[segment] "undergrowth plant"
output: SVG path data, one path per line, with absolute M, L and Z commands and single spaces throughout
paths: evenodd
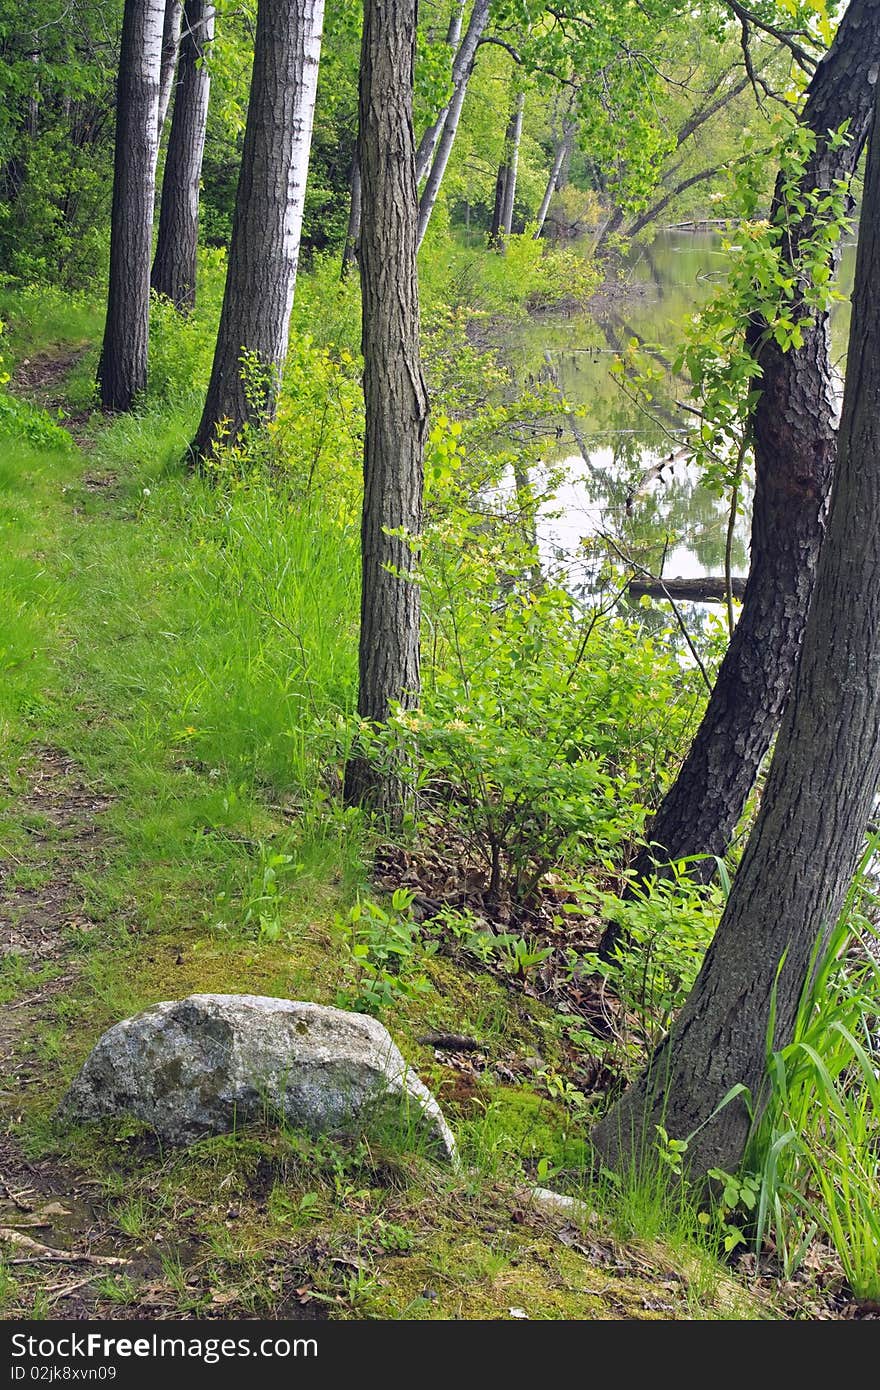
M 785 1048 L 768 1051 L 767 1103 L 746 1157 L 744 1171 L 756 1173 L 761 1181 L 754 1228 L 757 1248 L 770 1232 L 787 1275 L 796 1270 L 814 1234 L 819 1233 L 833 1245 L 854 1294 L 876 1302 L 880 1297 L 880 1049 L 877 1038 L 880 1015 L 880 942 L 876 866 L 880 835 L 875 831 L 864 854 L 844 909 L 826 947 L 817 944 L 810 976 L 798 1012 L 793 1039 Z
M 438 943 L 432 940 L 421 942 L 419 925 L 412 916 L 413 893 L 400 887 L 392 895 L 388 904 L 383 906 L 371 900 L 358 900 L 339 923 L 346 960 L 346 971 L 350 982 L 337 992 L 337 1003 L 342 1007 L 375 1014 L 380 1014 L 405 999 L 430 992 L 430 982 L 420 967 L 422 959 L 436 951 Z
M 520 572 L 506 588 L 497 576 L 510 575 L 515 561 L 510 545 L 463 529 L 454 550 L 447 537 L 435 553 L 429 536 L 424 564 L 426 599 L 435 659 L 427 673 L 420 712 L 398 712 L 389 723 L 389 735 L 407 746 L 427 819 L 450 828 L 484 870 L 486 904 L 496 909 L 502 901 L 520 910 L 532 901 L 547 873 L 561 865 L 611 862 L 642 830 L 649 805 L 663 784 L 671 752 L 687 728 L 698 698 L 692 674 L 650 637 L 637 641 L 630 623 L 594 608 L 580 609 L 565 591 L 549 587 L 533 590 Z M 652 699 L 643 698 L 650 683 Z
M 615 961 L 610 965 L 592 953 L 585 958 L 591 970 L 612 982 L 620 999 L 637 1020 L 643 1046 L 649 1053 L 659 1043 L 690 992 L 719 921 L 730 883 L 723 861 L 717 861 L 718 881 L 707 885 L 695 881 L 689 874 L 690 858 L 672 862 L 667 873 L 631 884 L 626 897 L 585 884 L 577 892 L 584 909 L 603 921 L 616 923 L 622 930 Z

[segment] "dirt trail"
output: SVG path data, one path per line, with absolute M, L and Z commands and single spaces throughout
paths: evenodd
M 55 748 L 35 748 L 26 774 L 29 789 L 16 801 L 22 824 L 27 830 L 32 851 L 21 864 L 10 855 L 0 866 L 0 953 L 10 970 L 14 959 L 15 971 L 49 976 L 5 1005 L 0 1020 L 0 1072 L 4 1078 L 2 1096 L 13 1078 L 17 1089 L 38 1079 L 39 1064 L 33 1054 L 21 1054 L 20 1043 L 23 1036 L 33 1036 L 34 1015 L 39 1005 L 68 987 L 76 967 L 73 955 L 77 933 L 87 932 L 92 926 L 83 914 L 76 876 L 100 866 L 102 834 L 97 818 L 111 804 L 109 798 L 89 786 L 71 759 Z
M 87 427 L 93 413 L 90 408 L 70 414 L 64 388 L 72 369 L 89 353 L 89 346 L 58 345 L 55 349 L 42 351 L 20 361 L 15 367 L 9 384 L 12 391 L 55 416 L 60 409 L 64 413 L 56 420 L 80 446 L 88 442 Z
M 41 1297 L 54 1316 L 81 1317 L 95 1304 L 88 1287 L 95 1279 L 126 1263 L 124 1257 L 106 1253 L 106 1226 L 88 1192 L 62 1165 L 27 1158 L 15 1136 L 20 1098 L 29 1087 L 39 1085 L 51 1063 L 40 1054 L 39 1040 L 51 1001 L 68 989 L 79 968 L 77 938 L 93 928 L 83 909 L 80 875 L 100 869 L 105 835 L 99 820 L 112 801 L 89 783 L 81 769 L 64 753 L 52 747 L 37 747 L 19 773 L 26 778 L 27 790 L 17 800 L 17 811 L 30 839 L 28 854 L 22 860 L 8 853 L 0 863 L 0 960 L 13 997 L 0 1008 L 0 1237 L 10 1250 L 5 1261 L 18 1278 L 27 1270 L 41 1271 Z

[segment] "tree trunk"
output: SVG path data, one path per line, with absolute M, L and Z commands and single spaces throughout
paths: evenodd
M 259 0 L 253 71 L 229 256 L 229 264 L 211 378 L 203 414 L 192 448 L 196 459 L 207 457 L 219 439 L 236 439 L 246 422 L 260 423 L 273 416 L 288 343 L 289 321 L 295 286 L 320 55 L 324 0 Z
M 524 94 L 518 92 L 505 133 L 503 152 L 497 175 L 493 213 L 489 235 L 489 245 L 503 251 L 506 239 L 510 233 L 515 195 L 519 144 L 521 136 Z
M 521 140 L 525 94 L 521 91 L 517 96 L 508 132 L 508 138 L 506 144 L 506 163 L 507 167 L 501 212 L 500 235 L 502 246 L 512 231 L 518 171 L 519 148 Z
M 454 60 L 452 73 L 453 91 L 428 178 L 420 198 L 418 210 L 418 246 L 424 238 L 454 143 L 468 86 L 473 70 L 480 41 L 489 19 L 489 0 L 475 0 L 467 30 Z
M 416 174 L 417 184 L 423 180 L 427 173 L 434 155 L 438 141 L 449 111 L 448 101 L 441 109 L 436 118 L 426 129 L 419 144 L 416 154 Z M 460 42 L 464 10 L 464 0 L 455 0 L 446 39 L 447 45 L 453 50 L 457 49 Z
M 362 579 L 358 711 L 362 719 L 378 726 L 387 721 L 393 701 L 409 709 L 417 703 L 420 689 L 420 591 L 411 575 L 415 560 L 413 548 L 421 529 L 424 439 L 429 404 L 421 370 L 417 265 L 418 228 L 412 105 L 417 0 L 365 0 L 360 76 L 358 151 L 363 185 L 363 219 L 361 237 L 362 328 L 365 403 L 364 494 L 362 520 Z M 357 752 L 346 767 L 345 796 L 348 803 L 366 804 L 399 821 L 407 799 L 399 770 L 379 767 Z
M 159 100 L 157 123 L 157 152 L 161 139 L 174 85 L 174 80 L 178 59 L 178 50 L 180 41 L 183 0 L 166 0 L 163 28 L 160 75 Z
M 161 51 L 164 15 L 163 0 L 125 0 L 117 93 L 113 194 L 112 199 L 108 306 L 98 377 L 102 409 L 110 411 L 128 411 L 146 387 L 149 328 L 149 290 Z
M 634 578 L 629 581 L 626 592 L 636 599 L 646 595 L 658 599 L 670 598 L 676 600 L 706 603 L 710 602 L 725 603 L 729 594 L 725 577 L 708 577 L 686 578 Z M 731 582 L 732 596 L 741 602 L 745 592 L 744 579 L 734 577 Z
M 509 171 L 505 152 L 499 165 L 496 181 L 493 210 L 488 239 L 489 247 L 500 247 L 502 243 L 501 229 L 503 216 L 507 180 Z
M 803 347 L 782 352 L 773 340 L 757 347 L 764 325 L 756 323 L 749 337 L 761 367 L 760 394 L 753 420 L 756 483 L 751 538 L 751 562 L 742 611 L 692 747 L 649 828 L 651 849 L 640 854 L 633 868 L 636 881 L 674 859 L 725 854 L 778 725 L 799 651 L 815 579 L 836 452 L 837 416 L 830 361 L 829 315 L 821 313 L 805 325 Z M 867 134 L 880 55 L 880 0 L 851 0 L 831 47 L 810 82 L 802 119 L 820 138 L 802 181 L 804 190 L 825 189 L 853 175 Z M 835 150 L 824 136 L 849 119 L 849 142 Z M 602 941 L 601 954 L 610 957 L 621 931 L 612 923 Z M 711 877 L 715 861 L 708 857 L 692 871 L 704 880 Z M 797 253 L 797 225 L 786 248 L 790 260 Z
M 189 311 L 195 306 L 199 208 L 199 189 L 207 120 L 210 80 L 209 68 L 204 58 L 214 34 L 214 7 L 210 0 L 187 0 L 185 11 L 185 28 L 180 50 L 179 73 L 163 182 L 158 238 L 151 280 L 153 290 L 171 300 L 179 311 Z
M 540 239 L 553 195 L 557 191 L 563 164 L 572 141 L 576 127 L 574 122 L 566 122 L 563 127 L 562 137 L 557 145 L 552 166 L 543 198 L 537 216 L 534 239 Z
M 605 1160 L 624 1167 L 648 1153 L 660 1121 L 673 1138 L 690 1139 L 685 1161 L 697 1180 L 714 1166 L 733 1173 L 742 1159 L 750 1120 L 741 1098 L 712 1113 L 733 1087 L 743 1083 L 759 1105 L 765 1077 L 765 1043 L 775 1000 L 774 1050 L 788 1045 L 815 943 L 827 938 L 841 908 L 880 783 L 880 233 L 880 129 L 875 118 L 861 222 L 847 375 L 833 503 L 801 654 L 758 817 L 720 925 L 695 986 L 670 1035 L 652 1059 L 648 1071 L 599 1125 L 593 1137 Z
M 350 212 L 342 260 L 341 277 L 345 281 L 353 265 L 357 264 L 362 220 L 362 184 L 359 160 L 356 152 L 353 160 L 350 181 Z

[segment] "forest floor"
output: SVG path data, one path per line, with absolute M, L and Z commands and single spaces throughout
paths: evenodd
M 0 440 L 0 655 L 4 678 L 0 720 L 0 1317 L 714 1319 L 859 1316 L 832 1266 L 819 1262 L 797 1281 L 749 1280 L 717 1260 L 665 1194 L 582 1188 L 585 1119 L 536 1082 L 535 1053 L 554 1058 L 548 1010 L 495 974 L 474 977 L 458 957 L 440 954 L 430 961 L 432 992 L 387 1021 L 409 1059 L 438 1095 L 467 1158 L 459 1175 L 392 1147 L 312 1142 L 267 1126 L 201 1142 L 184 1151 L 162 1149 L 152 1134 L 128 1119 L 70 1132 L 56 1124 L 54 1111 L 71 1077 L 105 1027 L 154 1001 L 201 991 L 254 992 L 335 1002 L 346 981 L 340 950 L 341 916 L 368 881 L 347 849 L 346 827 L 320 841 L 284 907 L 285 933 L 257 938 L 241 927 L 267 895 L 266 850 L 287 847 L 297 809 L 261 786 L 226 788 L 188 752 L 186 717 L 149 704 L 165 677 L 159 656 L 174 642 L 175 567 L 182 563 L 172 521 L 145 524 L 144 502 L 161 507 L 168 467 L 141 442 L 105 444 L 111 427 L 69 402 L 94 369 L 93 324 L 77 335 L 28 344 L 14 387 L 54 415 L 61 406 L 76 447 L 54 450 Z M 533 1196 L 534 1181 L 566 1186 L 585 1198 L 581 1216 L 549 1213 Z M 422 1040 L 432 1032 L 476 1035 L 485 1047 L 481 1062 Z M 133 476 L 124 479 L 117 463 L 129 451 Z

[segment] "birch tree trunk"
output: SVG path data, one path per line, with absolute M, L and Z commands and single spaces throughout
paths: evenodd
M 553 195 L 557 188 L 564 161 L 572 143 L 576 126 L 572 120 L 564 124 L 562 136 L 557 145 L 547 184 L 537 216 L 534 239 L 540 239 Z
M 427 173 L 434 155 L 438 140 L 449 111 L 448 101 L 441 109 L 436 118 L 426 129 L 419 144 L 416 154 L 416 175 L 417 183 L 421 183 Z M 455 0 L 446 39 L 447 45 L 454 50 L 458 47 L 462 32 L 464 9 L 464 0 Z
M 183 4 L 181 0 L 166 0 L 163 28 L 158 112 L 157 121 L 157 152 L 161 141 L 173 89 L 180 41 Z
M 362 575 L 358 710 L 362 719 L 377 726 L 387 721 L 393 701 L 409 709 L 418 702 L 420 687 L 420 590 L 412 576 L 415 546 L 421 529 L 424 443 L 429 401 L 421 371 L 417 263 L 417 197 L 412 109 L 417 0 L 365 0 L 360 77 L 358 150 L 363 189 L 363 215 L 360 250 L 365 403 L 364 492 L 361 535 Z M 379 768 L 357 749 L 346 769 L 344 795 L 349 804 L 366 804 L 399 822 L 407 799 L 403 781 L 395 766 Z
M 875 117 L 862 212 L 838 465 L 831 513 L 801 653 L 758 816 L 718 931 L 684 1010 L 641 1081 L 630 1089 L 594 1132 L 595 1145 L 608 1162 L 626 1166 L 651 1150 L 657 1122 L 675 1139 L 691 1138 L 685 1160 L 697 1180 L 714 1167 L 735 1173 L 749 1133 L 749 1115 L 741 1098 L 712 1113 L 733 1087 L 743 1083 L 757 1101 L 765 1081 L 765 1040 L 775 996 L 774 1050 L 789 1044 L 813 948 L 833 928 L 859 853 L 880 780 L 880 129 Z
M 151 281 L 153 290 L 171 300 L 179 311 L 189 311 L 195 306 L 200 182 L 209 101 L 210 73 L 205 57 L 214 35 L 214 7 L 210 0 L 186 0 L 183 38 L 181 43 L 177 86 L 163 182 L 158 236 Z
M 127 0 L 124 8 L 117 95 L 113 193 L 112 198 L 108 306 L 98 377 L 102 409 L 109 411 L 128 411 L 147 385 L 150 267 L 156 160 L 161 52 L 165 6 L 162 0 Z
M 443 128 L 438 141 L 435 155 L 418 205 L 418 245 L 421 245 L 431 217 L 454 143 L 468 86 L 473 70 L 480 41 L 489 19 L 489 0 L 475 0 L 469 23 L 453 64 L 453 90 Z
M 220 438 L 235 439 L 247 421 L 264 421 L 274 414 L 280 377 L 287 351 L 289 324 L 296 278 L 321 45 L 324 0 L 259 0 L 254 60 L 242 159 L 233 223 L 227 278 L 211 378 L 203 414 L 192 448 L 196 461 L 207 456 Z M 243 358 L 248 362 L 249 381 L 243 379 Z
M 724 855 L 779 723 L 799 651 L 816 576 L 837 449 L 837 409 L 831 369 L 829 315 L 820 314 L 804 324 L 804 346 L 783 353 L 772 339 L 757 347 L 764 325 L 758 321 L 749 336 L 761 367 L 760 394 L 753 419 L 756 482 L 751 538 L 751 562 L 742 611 L 690 751 L 648 830 L 652 847 L 640 855 L 633 868 L 637 880 L 672 860 L 695 855 Z M 800 184 L 807 191 L 826 189 L 854 175 L 870 123 L 880 54 L 880 0 L 851 0 L 831 48 L 817 68 L 809 85 L 802 121 L 817 133 L 817 147 Z M 849 141 L 836 149 L 826 137 L 849 119 Z M 621 934 L 614 924 L 607 929 L 600 950 L 607 959 Z M 715 860 L 708 858 L 693 866 L 694 876 L 710 878 Z M 797 254 L 797 225 L 785 246 L 790 260 Z

